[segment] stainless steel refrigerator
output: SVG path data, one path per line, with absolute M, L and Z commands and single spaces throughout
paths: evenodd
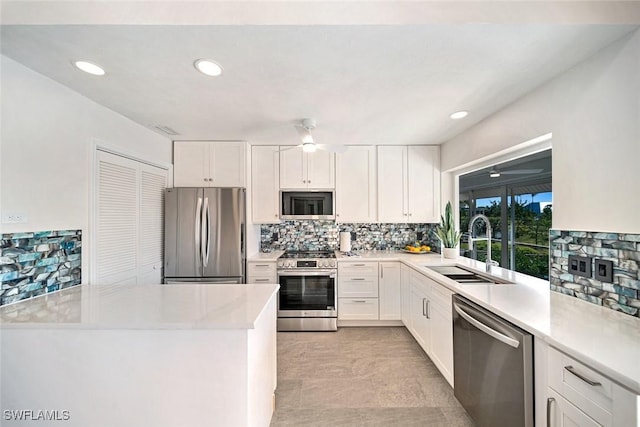
M 165 190 L 165 236 L 164 283 L 245 283 L 245 189 L 239 188 L 170 188 Z

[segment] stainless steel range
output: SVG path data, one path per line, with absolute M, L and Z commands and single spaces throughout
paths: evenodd
M 278 259 L 277 271 L 280 288 L 278 302 L 278 331 L 337 331 L 337 266 L 334 252 L 324 251 L 300 252 L 288 251 Z

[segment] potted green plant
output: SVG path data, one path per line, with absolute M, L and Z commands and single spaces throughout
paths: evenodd
M 436 228 L 436 235 L 441 242 L 443 249 L 443 254 L 445 258 L 456 258 L 458 253 L 457 247 L 460 241 L 461 233 L 456 230 L 452 206 L 450 200 L 446 206 L 444 215 L 441 216 L 441 223 Z

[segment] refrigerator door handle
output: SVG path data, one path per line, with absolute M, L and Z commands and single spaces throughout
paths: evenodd
M 205 197 L 205 203 L 204 212 L 206 216 L 206 250 L 204 258 L 204 266 L 206 267 L 208 266 L 210 250 L 211 233 L 210 220 L 210 211 L 208 199 L 209 198 Z
M 201 197 L 198 197 L 195 213 L 195 224 L 194 228 L 196 253 L 200 252 L 200 255 L 202 251 L 201 238 L 201 225 L 202 203 L 203 201 Z

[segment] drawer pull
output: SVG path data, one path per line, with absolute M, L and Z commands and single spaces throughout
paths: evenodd
M 550 397 L 547 399 L 546 422 L 546 427 L 551 427 L 551 407 L 552 403 L 556 400 L 552 397 Z
M 267 268 L 271 266 L 267 264 L 254 264 L 254 267 L 258 268 L 259 267 L 265 267 Z
M 364 300 L 352 300 L 353 303 L 366 303 L 366 301 Z
M 363 267 L 367 265 L 365 264 L 354 264 L 351 266 L 358 267 Z
M 564 369 L 566 370 L 583 381 L 591 386 L 600 386 L 603 385 L 599 382 L 598 382 L 591 380 L 578 372 L 570 364 L 569 366 L 565 366 Z
M 366 279 L 364 278 L 351 278 L 352 281 L 363 281 Z
M 255 279 L 255 282 L 268 282 L 271 280 L 269 279 Z

